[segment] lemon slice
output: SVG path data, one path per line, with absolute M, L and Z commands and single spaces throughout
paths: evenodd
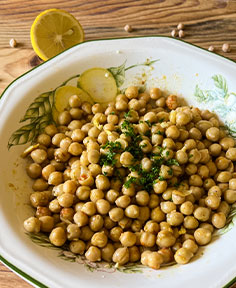
M 66 85 L 68 86 L 63 86 L 56 89 L 54 97 L 54 106 L 52 110 L 52 113 L 54 121 L 57 122 L 57 120 L 59 113 L 65 110 L 68 106 L 70 96 L 74 95 L 78 95 L 80 98 L 82 102 L 86 101 L 92 104 L 94 103 L 92 99 L 86 92 L 79 88 L 72 86 Z
M 114 100 L 117 94 L 117 87 L 116 82 L 113 76 L 107 69 L 101 68 L 92 68 L 82 73 L 78 80 L 78 86 L 80 87 L 87 92 L 92 98 L 95 102 L 102 103 L 106 103 L 110 102 Z
M 39 14 L 36 18 L 31 28 L 31 40 L 32 46 L 35 52 L 41 59 L 46 60 L 75 45 L 83 41 L 84 39 L 84 33 L 83 29 L 78 21 L 76 20 L 74 16 L 63 10 L 55 9 L 49 9 Z

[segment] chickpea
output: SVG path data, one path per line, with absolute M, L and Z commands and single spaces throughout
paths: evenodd
M 144 231 L 147 232 L 151 233 L 155 235 L 160 231 L 160 228 L 158 223 L 152 220 L 148 220 L 150 221 L 147 221 L 144 227 Z
M 89 222 L 89 226 L 91 229 L 91 230 L 96 232 L 100 230 L 103 226 L 104 225 L 104 221 L 102 216 L 98 214 L 95 214 L 97 215 L 92 215 L 94 216 L 90 217 Z
M 51 216 L 51 211 L 48 209 L 50 208 L 38 206 L 35 214 L 36 217 L 39 218 L 43 216 Z
M 87 225 L 89 220 L 87 215 L 83 212 L 81 211 L 79 211 L 75 213 L 73 218 L 75 223 L 79 226 L 77 227 L 81 227 Z
M 180 165 L 184 164 L 188 162 L 188 157 L 187 153 L 182 150 L 178 150 L 175 155 L 176 160 L 177 160 Z
M 174 150 L 176 149 L 176 145 L 173 139 L 169 138 L 165 138 L 162 143 L 162 147 L 165 148 L 171 149 Z M 153 148 L 153 153 L 155 153 L 155 151 Z
M 36 179 L 41 176 L 42 169 L 40 165 L 36 163 L 34 163 L 30 164 L 28 167 L 27 165 L 26 171 L 29 177 L 33 178 L 31 179 Z
M 198 164 L 200 162 L 201 158 L 201 152 L 196 149 L 192 149 L 192 151 L 191 149 L 188 155 L 189 162 L 194 164 Z
M 110 239 L 114 242 L 119 242 L 120 237 L 123 232 L 123 229 L 120 227 L 117 226 L 115 227 L 110 230 L 110 234 L 109 235 Z
M 156 241 L 156 236 L 153 234 L 149 232 L 142 232 L 141 234 L 140 241 L 141 245 L 147 247 L 153 247 L 155 245 Z
M 79 237 L 81 233 L 80 227 L 79 229 L 78 225 L 74 224 L 69 224 L 66 229 L 67 231 L 67 236 L 68 240 L 72 241 L 73 240 L 78 240 Z
M 94 203 L 95 202 L 88 202 L 84 203 L 84 204 L 81 210 L 83 212 L 87 215 L 89 216 L 93 216 L 96 212 L 96 207 Z
M 184 146 L 185 150 L 191 150 L 195 149 L 197 145 L 196 146 L 196 141 L 192 139 L 186 139 L 185 143 L 184 141 Z
M 98 248 L 94 246 L 90 246 L 88 250 L 86 251 L 85 255 L 86 259 L 92 262 L 102 261 L 101 260 L 101 250 Z
M 169 127 L 168 127 L 165 132 L 166 136 L 169 138 L 173 139 L 177 139 L 180 135 L 179 129 L 174 125 L 173 125 Z
M 96 201 L 96 208 L 98 213 L 104 215 L 108 213 L 110 209 L 110 203 L 108 201 L 103 199 L 100 199 Z
M 33 150 L 30 155 L 31 155 L 31 157 L 35 163 L 40 164 L 42 164 L 47 158 L 47 152 L 45 150 L 41 149 L 35 149 L 37 150 Z
M 73 240 L 75 241 L 71 241 L 69 247 L 70 251 L 75 254 L 78 254 L 83 255 L 86 247 L 85 243 L 81 240 L 75 240 L 77 241 Z
M 130 218 L 134 219 L 139 217 L 140 211 L 139 207 L 136 205 L 129 205 L 125 210 L 125 215 Z
M 196 229 L 198 227 L 199 223 L 197 219 L 195 217 L 191 216 L 186 216 L 184 219 L 184 227 L 187 229 Z
M 145 206 L 148 205 L 149 201 L 149 193 L 146 191 L 145 190 L 137 192 L 136 197 L 135 195 L 136 201 L 136 203 L 141 206 Z
M 218 183 L 218 185 L 222 192 L 223 193 L 227 190 L 229 189 L 229 184 L 227 183 Z
M 223 212 L 226 216 L 227 217 L 230 211 L 230 207 L 228 203 L 226 201 L 222 201 L 220 204 L 218 210 L 217 208 L 217 212 Z
M 210 196 L 214 195 L 220 197 L 221 197 L 222 193 L 220 188 L 218 187 L 220 186 L 212 186 L 208 191 L 208 196 Z
M 150 94 L 150 98 L 154 100 L 156 100 L 160 98 L 162 93 L 160 89 L 155 87 L 153 88 L 151 88 L 149 92 Z
M 82 142 L 85 137 L 85 133 L 80 129 L 74 129 L 72 132 L 72 133 L 71 137 L 72 141 L 77 142 Z
M 89 226 L 84 226 L 80 228 L 81 230 L 80 239 L 84 241 L 89 241 L 92 237 L 94 233 L 90 228 Z
M 209 219 L 210 215 L 210 209 L 205 207 L 198 207 L 194 210 L 194 214 L 193 212 L 195 218 L 200 221 L 207 221 Z
M 77 196 L 79 200 L 84 201 L 88 199 L 90 194 L 91 189 L 89 188 L 91 187 L 85 186 L 79 186 L 76 191 L 76 196 Z
M 57 227 L 53 229 L 50 234 L 49 237 L 50 242 L 54 245 L 59 247 L 63 245 L 66 241 L 66 235 L 65 230 L 61 227 Z
M 232 147 L 228 149 L 226 153 L 226 158 L 232 161 L 236 161 L 236 148 Z
M 194 233 L 194 237 L 198 245 L 204 245 L 208 244 L 211 240 L 212 234 L 210 230 L 203 228 L 198 228 Z
M 43 232 L 51 232 L 54 226 L 54 218 L 50 216 L 41 216 L 43 217 L 39 217 L 40 225 L 40 230 Z
M 206 134 L 206 138 L 211 141 L 213 142 L 217 142 L 219 139 L 220 133 L 219 128 L 215 127 L 210 127 L 212 128 L 207 129 Z
M 105 233 L 104 232 L 103 230 L 102 232 L 98 232 L 93 235 L 91 239 L 91 244 L 100 248 L 102 248 L 106 246 L 108 239 Z
M 189 175 L 197 174 L 196 173 L 198 169 L 197 166 L 194 164 L 191 163 L 189 164 L 185 167 L 185 172 Z
M 148 220 L 150 216 L 150 211 L 149 207 L 139 207 L 139 213 L 138 220 L 143 221 L 144 221 L 144 222 Z
M 185 215 L 190 215 L 192 214 L 194 209 L 194 205 L 191 203 L 193 202 L 187 201 L 183 203 L 182 203 L 180 207 L 180 212 Z
M 179 249 L 178 249 L 175 254 L 174 257 L 175 261 L 179 264 L 187 264 L 193 256 L 193 254 L 190 250 L 183 247 Z
M 82 103 L 78 95 L 72 95 L 71 97 L 70 95 L 69 102 L 70 107 L 75 108 L 76 108 L 80 107 Z
M 161 181 L 158 179 L 157 179 L 154 184 L 153 187 L 155 193 L 160 194 L 164 192 L 167 188 L 167 182 L 165 181 Z
M 167 221 L 170 225 L 174 226 L 178 226 L 184 221 L 184 217 L 180 212 L 172 211 L 171 212 L 167 214 Z
M 96 178 L 95 182 L 97 189 L 104 190 L 108 190 L 110 186 L 110 184 L 109 180 L 106 176 L 102 175 L 98 175 Z
M 151 252 L 151 253 L 147 255 L 147 265 L 151 268 L 156 270 L 160 268 L 160 266 L 163 262 L 163 258 L 161 254 L 157 252 Z
M 216 143 L 213 144 L 209 146 L 209 151 L 212 156 L 216 157 L 220 155 L 221 151 L 221 149 L 222 149 L 220 144 Z
M 109 212 L 109 217 L 110 217 L 112 221 L 117 222 L 119 222 L 124 216 L 124 212 L 122 208 L 121 208 L 115 207 L 117 208 L 112 208 Z M 129 217 L 128 215 L 125 216 Z
M 101 169 L 100 165 L 96 164 L 90 164 L 88 167 L 89 170 L 92 176 L 95 177 L 100 174 L 102 174 L 102 167 Z
M 141 257 L 141 263 L 146 266 L 148 265 L 148 261 L 149 257 L 148 257 L 152 252 L 149 250 L 144 250 L 146 251 L 142 252 Z
M 105 197 L 109 202 L 113 204 L 118 197 L 119 196 L 119 192 L 117 190 L 111 189 L 106 193 Z
M 218 229 L 223 228 L 225 226 L 226 222 L 226 217 L 224 213 L 222 212 L 217 212 L 219 213 L 214 213 L 212 216 L 212 220 L 211 220 L 214 227 L 216 227 Z
M 120 264 L 118 265 L 123 265 L 127 263 L 129 260 L 129 249 L 126 247 L 123 247 L 116 249 L 114 253 L 112 258 L 113 262 Z
M 206 179 L 205 179 L 203 183 L 203 187 L 207 190 L 208 190 L 212 187 L 216 185 L 215 181 L 213 179 L 209 178 L 208 178 Z
M 178 205 L 183 203 L 184 201 L 185 203 L 185 198 L 184 194 L 180 191 L 176 190 L 173 190 L 172 193 L 172 200 L 174 204 Z
M 227 171 L 222 171 L 224 172 L 220 172 L 217 178 L 217 181 L 222 183 L 226 182 L 230 182 L 228 181 L 232 178 L 232 174 L 231 173 Z
M 107 262 L 111 262 L 112 261 L 112 257 L 114 253 L 115 250 L 113 245 L 110 243 L 109 242 L 106 246 L 101 249 L 102 257 L 103 260 Z
M 235 142 L 233 138 L 227 137 L 225 137 L 221 139 L 219 143 L 222 147 L 223 150 L 226 151 L 230 148 L 233 148 L 235 146 Z
M 117 206 L 121 208 L 125 208 L 128 207 L 129 203 L 130 205 L 131 200 L 129 196 L 127 195 L 123 195 L 119 197 L 118 197 L 115 202 Z
M 212 234 L 214 230 L 214 229 L 213 225 L 212 225 L 208 223 L 201 223 L 199 227 L 201 228 L 208 229 Z
M 233 178 L 229 180 L 229 189 L 236 190 L 236 178 Z
M 121 101 L 116 101 L 116 102 L 115 106 L 116 110 L 120 111 L 124 111 L 127 110 L 128 106 L 127 102 L 123 100 L 119 100 Z
M 126 247 L 130 247 L 134 245 L 135 245 L 136 241 L 136 235 L 133 233 L 129 231 L 127 231 L 121 234 L 119 239 L 122 245 Z
M 100 199 L 103 199 L 104 197 L 104 192 L 102 190 L 98 189 L 92 189 L 90 193 L 90 200 L 95 203 Z
M 155 207 L 157 208 L 152 209 L 151 214 L 151 219 L 159 223 L 160 222 L 164 220 L 165 219 L 165 215 L 160 208 L 161 207 Z
M 207 168 L 208 166 L 209 172 L 209 176 L 214 176 L 216 174 L 217 170 L 216 164 L 212 161 L 208 161 L 210 162 L 206 163 Z
M 229 189 L 225 191 L 224 194 L 224 200 L 229 204 L 233 204 L 236 200 L 236 190 L 233 190 Z
M 58 130 L 56 126 L 52 124 L 49 125 L 44 128 L 44 132 L 51 137 L 52 137 L 59 132 L 58 131 Z
M 35 192 L 31 194 L 30 199 L 31 205 L 36 208 L 39 206 L 47 206 L 51 197 L 51 192 L 49 191 L 44 191 L 42 192 Z
M 173 246 L 176 240 L 176 239 L 173 234 L 173 233 L 170 232 L 166 230 L 162 230 L 157 234 L 157 238 L 156 243 L 159 247 L 163 248 L 165 247 L 169 247 Z
M 151 170 L 152 164 L 151 160 L 145 157 L 145 158 L 142 159 L 141 162 L 142 169 L 146 171 L 150 171 Z
M 120 157 L 120 163 L 125 167 L 129 166 L 133 163 L 134 159 L 131 153 L 127 152 L 123 152 Z
M 148 204 L 149 208 L 150 208 L 152 209 L 157 207 L 159 205 L 160 201 L 158 195 L 152 194 L 150 195 L 149 206 Z
M 215 195 L 210 195 L 205 198 L 205 202 L 206 206 L 212 209 L 212 210 L 216 210 L 219 206 L 221 201 L 221 198 L 219 196 Z
M 60 206 L 64 207 L 68 208 L 66 207 L 71 207 L 74 201 L 74 195 L 73 195 L 69 193 L 63 193 L 62 195 L 58 197 L 58 202 Z
M 40 231 L 40 227 L 41 223 L 39 219 L 35 217 L 31 217 L 27 219 L 24 222 L 24 228 L 27 232 L 32 233 L 39 233 Z
M 161 210 L 165 213 L 169 213 L 174 210 L 176 210 L 176 204 L 171 201 L 163 201 L 165 202 L 161 202 L 160 205 Z

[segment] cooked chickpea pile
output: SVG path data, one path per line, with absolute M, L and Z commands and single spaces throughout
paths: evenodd
M 24 156 L 29 155 L 33 162 L 26 169 L 27 173 L 34 181 L 30 198 L 31 205 L 36 209 L 35 216 L 25 220 L 24 227 L 28 232 L 35 233 L 41 232 L 47 233 L 52 244 L 56 246 L 62 246 L 67 243 L 71 252 L 84 256 L 90 261 L 112 261 L 119 265 L 138 261 L 154 269 L 159 269 L 160 265 L 174 261 L 180 264 L 187 264 L 197 251 L 199 246 L 210 243 L 214 229 L 223 228 L 231 206 L 236 200 L 236 168 L 234 164 L 236 157 L 235 141 L 221 130 L 219 121 L 213 113 L 186 106 L 179 107 L 177 96 L 163 97 L 160 89 L 152 88 L 149 93 L 139 93 L 138 88 L 131 85 L 124 93 L 117 96 L 115 103 L 111 103 L 105 108 L 98 103 L 93 105 L 87 102 L 82 102 L 77 95 L 70 96 L 68 109 L 58 115 L 58 126 L 52 125 L 45 127 L 44 132 L 38 136 L 36 144 L 26 149 Z

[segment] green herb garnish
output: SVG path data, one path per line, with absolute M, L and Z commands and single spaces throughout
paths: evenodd
M 131 177 L 124 183 L 124 187 L 126 188 L 129 188 L 131 184 L 136 182 L 137 178 L 135 177 Z

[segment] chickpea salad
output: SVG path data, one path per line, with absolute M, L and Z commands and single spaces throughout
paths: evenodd
M 209 111 L 187 106 L 181 106 L 176 95 L 164 97 L 162 91 L 155 87 L 146 92 L 140 92 L 137 86 L 129 86 L 123 93 L 116 96 L 115 101 L 105 105 L 82 99 L 77 95 L 69 96 L 64 110 L 54 115 L 57 125 L 51 124 L 45 127 L 43 132 L 38 137 L 36 143 L 27 148 L 22 155 L 32 161 L 26 168 L 27 175 L 34 180 L 30 202 L 35 211 L 35 215 L 23 221 L 25 230 L 30 233 L 43 233 L 48 236 L 51 244 L 57 247 L 68 245 L 70 251 L 77 255 L 82 255 L 91 262 L 104 261 L 114 263 L 117 267 L 130 263 L 140 263 L 153 269 L 159 269 L 162 265 L 170 263 L 186 264 L 194 257 L 199 247 L 210 244 L 214 230 L 224 227 L 232 204 L 236 203 L 236 155 L 235 140 L 227 135 L 216 115 Z

